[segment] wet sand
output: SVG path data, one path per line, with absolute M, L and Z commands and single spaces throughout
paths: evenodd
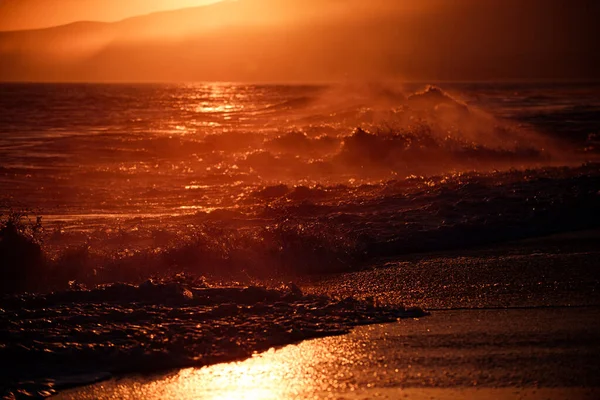
M 262 353 L 244 361 L 176 371 L 160 375 L 133 376 L 110 380 L 86 387 L 64 392 L 57 399 L 196 399 L 365 399 L 369 398 L 450 399 L 600 399 L 600 283 L 596 243 L 600 236 L 598 231 L 587 231 L 529 240 L 454 253 L 418 255 L 402 260 L 382 260 L 379 268 L 355 273 L 324 276 L 302 282 L 303 290 L 316 293 L 328 293 L 341 297 L 352 294 L 386 304 L 420 304 L 432 311 L 429 317 L 356 328 L 348 335 L 311 340 Z
M 304 292 L 326 293 L 339 297 L 353 296 L 361 298 L 371 297 L 380 303 L 422 307 L 431 311 L 456 309 L 565 307 L 578 306 L 600 306 L 600 229 L 561 234 L 457 251 L 410 255 L 398 259 L 381 260 L 365 271 L 315 277 L 300 283 Z
M 198 369 L 187 369 L 163 375 L 137 376 L 103 382 L 90 387 L 64 392 L 57 399 L 162 399 L 167 398 L 190 399 L 311 399 L 315 398 L 356 399 L 376 398 L 447 399 L 453 398 L 550 399 L 592 399 L 600 396 L 600 379 L 597 373 L 600 368 L 600 307 L 576 308 L 451 311 L 437 312 L 426 318 L 357 328 L 349 335 L 312 340 L 270 351 L 241 362 L 215 365 Z

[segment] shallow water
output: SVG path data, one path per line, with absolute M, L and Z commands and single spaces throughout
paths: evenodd
M 337 300 L 322 296 L 305 295 L 294 286 L 277 290 L 269 290 L 257 287 L 202 288 L 186 287 L 179 284 L 157 284 L 147 282 L 139 286 L 117 284 L 89 291 L 73 291 L 42 295 L 5 296 L 0 302 L 0 352 L 2 372 L 0 387 L 2 395 L 45 397 L 65 387 L 88 382 L 115 374 L 158 371 L 189 366 L 201 366 L 243 358 L 271 348 L 312 338 L 348 333 L 352 326 L 394 321 L 400 318 L 425 316 L 421 310 L 378 306 L 349 298 Z
M 197 369 L 185 369 L 169 374 L 113 380 L 87 388 L 65 393 L 59 399 L 157 399 L 166 398 L 223 400 L 228 399 L 363 399 L 370 398 L 393 399 L 497 399 L 595 399 L 598 393 L 596 372 L 600 347 L 598 336 L 598 309 L 556 309 L 552 310 L 491 310 L 439 312 L 425 319 L 415 320 L 409 319 L 393 324 L 371 326 L 358 328 L 348 335 L 308 341 L 258 355 L 247 360 Z

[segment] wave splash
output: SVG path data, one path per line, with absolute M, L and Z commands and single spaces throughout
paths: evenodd
M 225 210 L 201 211 L 181 216 L 121 219 L 117 228 L 103 219 L 70 228 L 63 225 L 44 227 L 9 220 L 0 232 L 0 260 L 4 292 L 28 290 L 39 291 L 66 288 L 69 281 L 91 286 L 115 282 L 139 283 L 149 278 L 170 276 L 181 272 L 233 280 L 292 276 L 300 274 L 351 271 L 365 267 L 382 257 L 401 257 L 412 253 L 457 249 L 600 226 L 596 211 L 600 205 L 600 167 L 596 163 L 575 168 L 549 168 L 488 174 L 476 173 L 412 178 L 359 185 L 311 186 L 289 186 L 284 184 L 251 188 L 240 197 L 240 206 Z
M 53 110 L 53 119 L 33 121 L 29 131 L 15 127 L 18 115 L 32 116 L 25 103 L 14 103 L 7 134 L 11 142 L 1 184 L 12 193 L 7 209 L 16 201 L 44 214 L 44 224 L 20 225 L 22 218 L 2 217 L 1 262 L 7 291 L 46 290 L 38 281 L 63 290 L 71 280 L 93 286 L 118 281 L 138 283 L 150 277 L 186 272 L 203 275 L 228 274 L 231 278 L 355 270 L 379 257 L 463 247 L 595 225 L 592 209 L 597 205 L 598 164 L 580 162 L 593 153 L 565 138 L 559 139 L 483 111 L 496 88 L 458 94 L 431 85 L 420 91 L 405 91 L 381 85 L 316 87 L 227 86 L 137 87 L 90 86 L 80 93 L 89 100 L 105 99 L 107 111 L 114 111 L 110 127 L 88 107 L 93 101 L 82 101 L 82 115 Z M 72 101 L 60 90 L 44 90 L 48 108 Z M 82 129 L 79 135 L 62 132 L 66 125 Z M 35 157 L 35 172 L 22 163 L 29 157 Z M 547 98 L 561 105 L 565 100 L 554 92 Z M 133 121 L 131 110 L 144 109 Z M 487 101 L 472 100 L 481 94 Z M 155 109 L 154 118 L 145 119 Z

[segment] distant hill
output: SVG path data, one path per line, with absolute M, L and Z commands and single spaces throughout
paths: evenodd
M 547 79 L 600 78 L 600 61 L 595 42 L 600 32 L 594 21 L 598 4 L 592 0 L 526 0 L 461 0 L 454 2 L 439 0 L 406 1 L 398 0 L 231 0 L 206 6 L 152 14 L 112 23 L 81 22 L 54 28 L 26 31 L 0 32 L 0 81 L 264 81 L 271 82 L 398 78 L 438 80 Z M 583 9 L 571 4 L 579 2 Z

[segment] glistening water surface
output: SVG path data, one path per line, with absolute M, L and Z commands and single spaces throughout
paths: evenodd
M 184 247 L 201 247 L 207 270 L 219 263 L 219 270 L 266 269 L 267 274 L 277 269 L 347 270 L 375 257 L 458 247 L 586 227 L 596 224 L 598 180 L 598 132 L 600 124 L 600 86 L 593 84 L 448 84 L 441 88 L 417 84 L 398 85 L 270 86 L 223 84 L 166 85 L 2 84 L 0 99 L 0 205 L 3 211 L 29 209 L 32 215 L 42 215 L 44 250 L 52 259 L 77 255 L 86 268 L 75 268 L 62 279 L 92 280 L 103 274 L 111 261 L 142 257 L 157 268 L 187 269 Z M 298 254 L 308 258 L 300 266 L 294 264 Z
M 258 278 L 276 281 L 310 273 L 354 271 L 414 253 L 458 249 L 599 226 L 600 220 L 600 168 L 597 164 L 600 126 L 600 86 L 592 84 L 450 84 L 434 87 L 418 84 L 396 85 L 267 86 L 224 84 L 166 85 L 0 84 L 0 207 L 3 215 L 0 236 L 0 269 L 3 273 L 0 342 L 6 392 L 49 394 L 63 382 L 86 381 L 105 374 L 207 364 L 315 336 L 341 333 L 358 324 L 388 321 L 413 314 L 400 306 L 402 294 L 395 294 L 395 306 L 380 307 L 371 301 L 342 300 L 303 294 L 292 286 L 275 292 L 254 288 L 212 289 L 195 276 L 246 284 Z
M 453 311 L 437 313 L 427 319 L 403 320 L 399 323 L 356 328 L 351 334 L 309 341 L 256 355 L 244 361 L 217 365 L 198 369 L 185 369 L 174 373 L 109 381 L 87 388 L 66 393 L 58 399 L 161 399 L 165 398 L 225 400 L 244 399 L 278 400 L 283 399 L 442 399 L 546 399 L 550 398 L 583 400 L 598 398 L 596 370 L 598 366 L 598 309 L 578 310 L 556 309 L 551 310 L 505 310 Z
M 378 85 L 356 86 L 255 86 L 224 84 L 166 85 L 2 85 L 0 99 L 0 147 L 3 198 L 38 209 L 54 221 L 81 218 L 178 215 L 217 209 L 245 209 L 265 205 L 253 196 L 262 187 L 280 184 L 310 188 L 317 186 L 326 192 L 337 188 L 347 200 L 355 198 L 353 190 L 364 184 L 384 184 L 389 180 L 404 181 L 411 176 L 450 176 L 470 171 L 480 172 L 581 162 L 591 158 L 596 146 L 600 103 L 599 86 L 547 85 L 449 85 L 448 94 L 436 88 L 414 94 L 425 86 L 390 87 Z M 310 193 L 299 191 L 297 198 Z

